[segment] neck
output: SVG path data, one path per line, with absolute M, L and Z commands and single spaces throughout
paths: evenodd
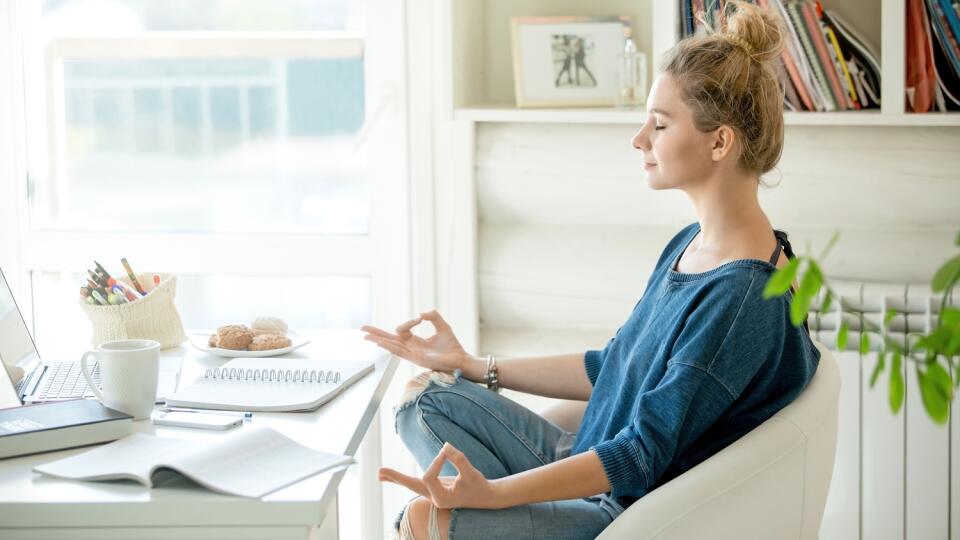
M 694 205 L 701 231 L 698 240 L 692 247 L 698 251 L 722 253 L 750 241 L 771 236 L 772 226 L 759 204 L 757 193 L 758 180 L 756 176 L 744 174 L 727 174 L 708 179 L 691 189 L 684 190 Z

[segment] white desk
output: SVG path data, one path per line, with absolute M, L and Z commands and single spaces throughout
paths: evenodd
M 333 535 L 336 527 L 336 491 L 345 470 L 318 474 L 257 500 L 218 494 L 179 479 L 150 490 L 132 482 L 84 482 L 54 479 L 31 471 L 33 466 L 84 451 L 75 449 L 0 460 L 0 538 L 32 539 L 193 538 L 267 539 L 312 538 L 326 535 L 331 521 L 324 518 L 331 515 Z M 353 456 L 376 413 L 398 361 L 363 339 L 359 331 L 306 331 L 312 342 L 290 356 L 375 361 L 375 370 L 316 411 L 307 413 L 257 413 L 244 425 L 266 425 L 311 448 Z M 229 359 L 200 353 L 188 344 L 162 353 L 183 356 L 180 387 L 190 383 L 207 368 L 218 367 Z M 134 430 L 164 437 L 191 438 L 199 442 L 228 433 L 204 430 L 155 426 L 149 420 L 134 422 Z

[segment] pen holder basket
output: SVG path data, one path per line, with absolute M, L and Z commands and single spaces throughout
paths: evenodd
M 182 323 L 174 302 L 176 291 L 176 276 L 159 273 L 161 280 L 159 284 L 147 291 L 147 295 L 124 304 L 112 305 L 92 305 L 81 300 L 81 307 L 91 321 L 93 329 L 92 345 L 98 347 L 105 342 L 124 339 L 148 339 L 158 341 L 163 349 L 178 346 L 187 340 Z M 153 274 L 137 275 L 138 282 L 148 287 L 146 278 L 152 278 Z M 130 285 L 128 278 L 116 278 Z

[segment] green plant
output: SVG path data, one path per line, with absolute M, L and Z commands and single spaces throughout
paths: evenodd
M 955 255 L 944 263 L 933 276 L 931 286 L 934 293 L 942 294 L 936 326 L 932 331 L 907 340 L 908 351 L 901 344 L 887 336 L 888 326 L 897 313 L 890 309 L 884 315 L 882 328 L 864 318 L 859 349 L 862 355 L 870 350 L 870 334 L 877 336 L 882 340 L 877 362 L 871 374 L 869 385 L 871 390 L 886 367 L 889 358 L 889 404 L 893 413 L 897 414 L 903 404 L 905 389 L 902 367 L 904 359 L 913 361 L 923 404 L 930 418 L 939 425 L 943 425 L 949 420 L 949 407 L 954 395 L 953 391 L 960 383 L 960 310 L 947 304 L 951 292 L 960 279 L 960 255 Z M 820 310 L 827 312 L 837 299 L 843 309 L 850 309 L 827 283 L 818 260 L 823 260 L 836 243 L 840 233 L 835 233 L 819 257 L 798 256 L 774 273 L 765 285 L 764 298 L 785 295 L 798 274 L 802 275 L 791 304 L 791 322 L 795 327 L 801 324 L 821 288 L 825 288 Z M 836 350 L 846 350 L 849 327 L 843 320 L 837 334 Z M 960 247 L 960 232 L 953 243 Z

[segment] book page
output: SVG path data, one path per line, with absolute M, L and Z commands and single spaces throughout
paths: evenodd
M 218 492 L 249 497 L 260 497 L 313 475 L 335 467 L 348 464 L 353 460 L 349 457 L 312 450 L 299 444 L 270 428 L 249 426 L 198 445 L 197 440 L 171 439 L 137 433 L 115 442 L 63 459 L 34 467 L 35 471 L 62 478 L 93 481 L 98 480 L 130 479 L 152 488 L 168 471 L 159 469 L 171 469 L 201 485 Z
M 217 440 L 216 445 L 204 446 L 189 453 L 177 455 L 174 468 L 198 483 L 216 491 L 250 497 L 260 497 L 320 472 L 352 462 L 350 457 L 317 451 L 303 446 L 270 428 L 249 426 Z
M 70 479 L 97 480 L 130 479 L 150 488 L 153 484 L 151 475 L 156 464 L 162 461 L 176 460 L 178 455 L 189 450 L 189 446 L 183 441 L 175 439 L 164 439 L 140 433 L 135 433 L 122 439 L 73 456 L 34 467 L 35 471 L 57 477 Z

